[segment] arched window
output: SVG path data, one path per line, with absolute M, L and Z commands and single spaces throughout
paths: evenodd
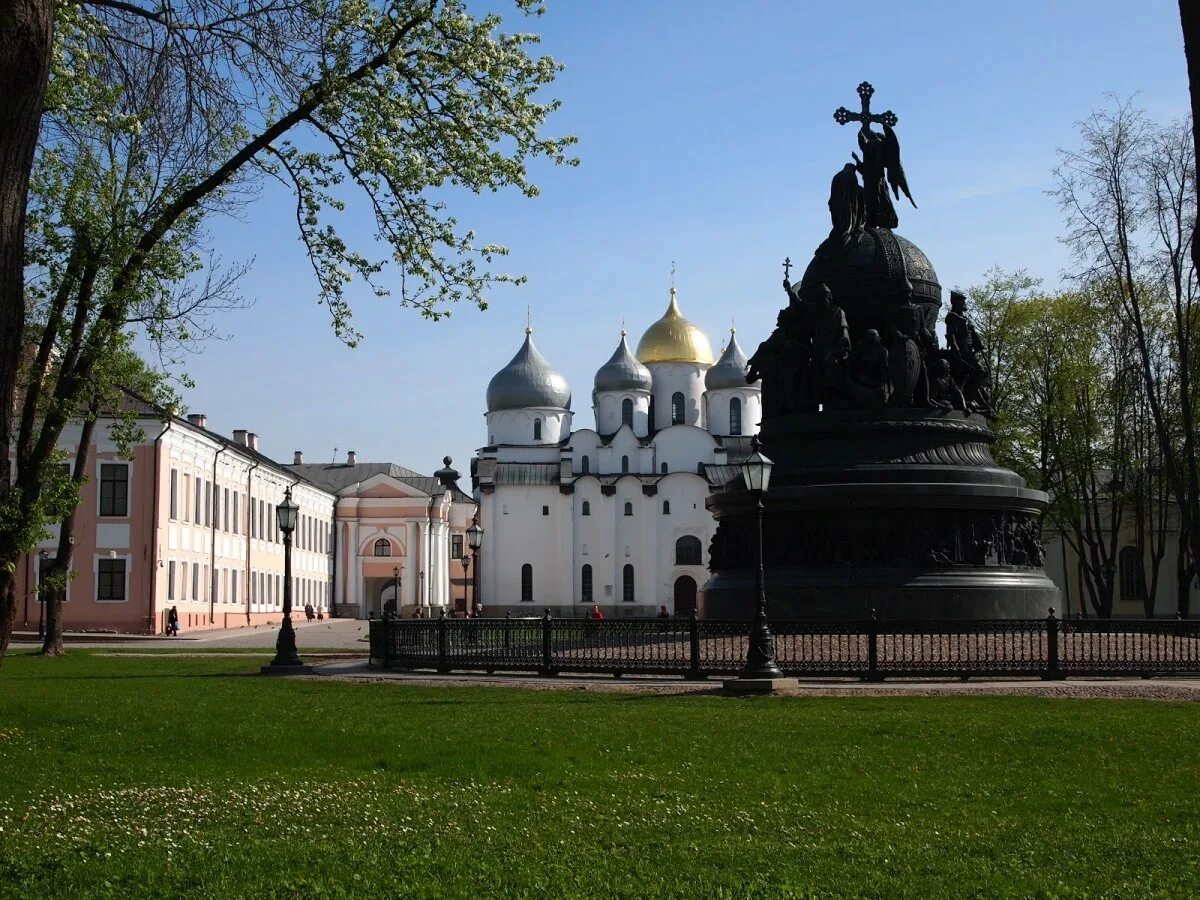
M 699 538 L 689 535 L 678 538 L 675 548 L 675 565 L 702 565 L 702 544 Z
M 668 463 L 665 461 L 661 463 L 660 470 L 662 475 L 668 474 Z
M 664 500 L 662 506 L 662 511 L 664 515 L 670 515 L 670 505 L 669 500 Z
M 521 569 L 521 602 L 525 602 L 529 603 L 533 602 L 533 570 L 531 564 L 525 563 Z
M 584 499 L 581 506 L 581 516 L 590 516 L 590 502 Z
M 391 542 L 383 537 L 375 541 L 373 553 L 377 557 L 390 557 L 392 554 Z
M 581 577 L 581 602 L 587 604 L 593 603 L 593 584 L 592 567 L 589 563 L 582 566 Z
M 533 440 L 542 440 L 542 420 L 539 418 L 535 418 L 533 425 Z
M 634 408 L 632 399 L 626 398 L 622 400 L 622 424 L 633 427 L 633 412 Z
M 649 400 L 648 409 L 649 428 L 652 432 L 656 428 L 655 421 L 655 401 L 652 395 Z
M 626 501 L 624 504 L 624 516 L 633 516 L 633 507 L 631 501 Z
M 629 458 L 627 455 L 623 455 L 621 461 L 621 472 L 625 474 L 629 473 Z
M 683 392 L 676 392 L 672 395 L 671 402 L 671 421 L 673 425 L 678 424 L 683 424 L 684 420 L 685 401 Z
M 1134 546 L 1127 546 L 1121 549 L 1119 556 L 1120 600 L 1125 601 L 1137 601 L 1141 599 L 1142 587 L 1142 568 L 1137 550 Z
M 740 398 L 735 397 L 730 399 L 729 405 L 730 436 L 738 436 L 742 434 L 742 406 Z
M 586 474 L 590 472 L 590 460 L 588 455 L 583 455 L 581 461 L 581 473 Z
M 629 603 L 633 603 L 635 599 L 634 568 L 631 564 L 625 564 L 623 571 L 623 602 Z

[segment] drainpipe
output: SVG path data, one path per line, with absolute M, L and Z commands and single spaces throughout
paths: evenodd
M 252 543 L 251 539 L 252 527 L 251 523 L 254 519 L 255 513 L 252 498 L 252 473 L 261 465 L 261 461 L 256 461 L 248 471 L 247 478 L 246 509 L 249 514 L 244 531 L 244 535 L 247 543 L 245 572 L 246 576 L 246 590 L 244 596 L 246 607 L 246 623 L 249 627 L 251 620 L 251 600 L 253 585 L 253 580 L 251 574 L 251 561 Z
M 151 518 L 151 555 L 150 578 L 147 615 L 147 625 L 150 634 L 157 634 L 156 616 L 157 582 L 157 570 L 159 563 L 158 544 L 160 486 L 160 457 L 161 441 L 173 423 L 168 419 L 163 429 L 154 441 L 154 482 Z
M 332 503 L 330 533 L 330 552 L 331 561 L 329 597 L 331 602 L 328 613 L 330 619 L 335 618 L 336 596 L 335 585 L 336 585 L 338 553 L 337 552 L 339 531 L 337 527 L 336 511 L 338 499 L 336 494 Z M 345 584 L 342 590 L 345 591 Z
M 228 448 L 221 446 L 214 457 L 212 480 L 212 496 L 210 500 L 210 507 L 208 511 L 211 517 L 210 538 L 210 624 L 215 624 L 215 600 L 217 577 L 215 565 L 215 535 L 218 516 L 216 511 L 221 508 L 218 498 L 220 490 L 217 485 L 217 463 L 220 456 Z

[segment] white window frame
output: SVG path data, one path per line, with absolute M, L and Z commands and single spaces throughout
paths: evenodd
M 132 570 L 132 554 L 94 553 L 93 558 L 93 598 L 96 603 L 107 604 L 127 603 L 130 599 L 130 586 Z M 125 560 L 125 573 L 124 600 L 100 599 L 98 595 L 99 591 L 99 565 L 101 560 Z

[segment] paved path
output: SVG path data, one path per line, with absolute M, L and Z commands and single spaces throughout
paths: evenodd
M 177 638 L 162 636 L 147 636 L 88 641 L 69 640 L 66 649 L 79 648 L 127 649 L 152 650 L 166 649 L 190 652 L 205 649 L 273 648 L 278 632 L 278 624 L 186 633 Z M 368 648 L 366 638 L 368 623 L 364 620 L 333 619 L 319 622 L 299 622 L 294 624 L 298 649 L 302 651 L 311 648 L 357 650 L 366 652 Z M 14 643 L 17 648 L 31 646 L 25 643 Z
M 853 680 L 799 681 L 797 688 L 780 694 L 798 696 L 928 696 L 951 695 L 1020 695 L 1073 698 L 1142 699 L 1181 701 L 1200 701 L 1200 679 L 1176 678 L 1140 679 L 1076 679 L 1052 682 L 1030 679 L 986 680 L 899 680 L 873 684 Z M 489 675 L 481 673 L 455 673 L 443 675 L 427 672 L 406 672 L 374 669 L 361 659 L 319 665 L 315 677 L 332 677 L 346 680 L 379 681 L 400 685 L 407 684 L 449 686 L 500 686 L 547 690 L 579 690 L 676 694 L 720 694 L 722 679 L 716 678 L 697 682 L 671 678 L 626 676 L 621 678 L 566 674 L 551 678 L 521 673 Z

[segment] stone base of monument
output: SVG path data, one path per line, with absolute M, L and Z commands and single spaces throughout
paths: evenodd
M 1058 590 L 1044 572 L 1039 522 L 1048 496 L 1028 488 L 1017 474 L 998 465 L 990 455 L 992 434 L 984 418 L 950 410 L 885 409 L 794 414 L 763 419 L 761 439 L 776 468 L 768 491 L 763 497 L 765 582 L 770 619 L 866 619 L 873 613 L 880 619 L 953 619 L 1042 618 L 1058 601 Z M 756 498 L 736 479 L 711 495 L 706 504 L 719 522 L 710 553 L 711 578 L 704 587 L 705 617 L 749 619 L 754 611 L 757 551 Z
M 726 679 L 722 684 L 722 693 L 741 695 L 755 695 L 770 694 L 783 690 L 799 688 L 797 678 L 781 677 L 779 678 L 740 678 Z
M 315 673 L 315 667 L 306 664 L 296 665 L 275 665 L 267 664 L 260 667 L 260 674 L 269 675 L 306 675 Z

